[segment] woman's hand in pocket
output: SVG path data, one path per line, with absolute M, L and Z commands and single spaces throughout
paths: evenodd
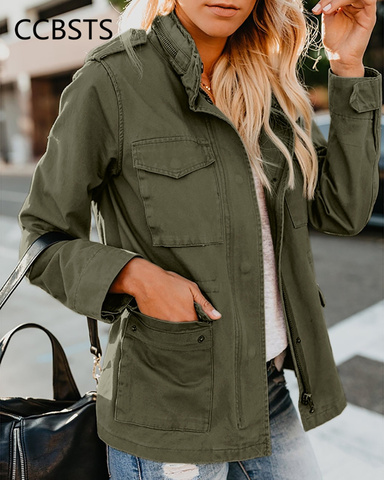
M 151 262 L 136 256 L 125 265 L 113 282 L 109 291 L 113 293 L 127 293 L 133 295 L 141 313 L 163 320 L 177 322 L 198 320 L 196 311 L 194 307 L 194 302 L 200 304 L 206 314 L 213 320 L 218 319 L 221 315 L 202 294 L 197 284 L 174 272 L 165 270 Z

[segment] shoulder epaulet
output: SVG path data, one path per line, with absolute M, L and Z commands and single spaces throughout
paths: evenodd
M 147 43 L 147 34 L 145 30 L 141 29 L 129 29 L 114 37 L 108 41 L 96 47 L 89 51 L 85 58 L 85 62 L 89 60 L 101 60 L 107 56 L 121 52 L 127 49 L 126 45 L 130 44 L 133 47 Z

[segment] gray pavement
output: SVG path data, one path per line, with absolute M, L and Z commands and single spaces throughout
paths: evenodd
M 313 252 L 315 269 L 318 282 L 325 296 L 326 302 L 325 317 L 329 327 L 374 304 L 384 298 L 384 245 L 383 232 L 380 228 L 366 227 L 359 235 L 352 237 L 343 237 L 327 235 L 313 231 L 311 233 L 311 241 Z
M 17 215 L 29 189 L 32 175 L 35 165 L 31 163 L 26 165 L 17 165 L 13 166 L 0 163 L 0 215 L 4 215 L 16 218 Z

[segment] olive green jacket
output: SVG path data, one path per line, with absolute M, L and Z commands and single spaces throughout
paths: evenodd
M 142 30 L 131 30 L 91 51 L 60 99 L 60 112 L 49 134 L 47 149 L 35 171 L 31 190 L 19 217 L 23 231 L 22 252 L 39 235 L 52 230 L 66 231 L 77 239 L 53 245 L 36 263 L 29 278 L 74 311 L 112 324 L 98 392 L 97 415 L 99 436 L 108 444 L 132 454 L 157 461 L 196 463 L 233 461 L 271 454 L 266 373 L 261 225 L 252 172 L 245 148 L 234 126 L 200 88 L 201 61 L 192 39 L 173 14 L 156 19 L 148 35 Z M 295 369 L 300 391 L 299 411 L 306 431 L 337 416 L 347 405 L 334 362 L 322 311 L 322 299 L 316 282 L 307 225 L 329 234 L 356 235 L 369 220 L 378 189 L 379 129 L 380 117 L 380 79 L 377 71 L 366 68 L 366 78 L 341 78 L 329 73 L 329 89 L 332 120 L 328 146 L 315 125 L 312 137 L 318 153 L 319 177 L 314 200 L 308 202 L 302 195 L 302 175 L 295 159 L 296 189 L 287 190 L 288 169 L 286 160 L 264 133 L 260 139 L 266 172 L 275 193 L 265 193 L 276 257 L 278 281 L 289 335 L 289 351 L 286 366 Z M 212 322 L 197 308 L 200 321 L 173 323 L 140 314 L 133 296 L 108 294 L 108 289 L 123 266 L 136 255 L 194 281 L 223 317 Z M 274 131 L 293 154 L 293 131 L 277 102 L 273 99 L 271 122 Z M 124 47 L 130 41 L 144 71 L 140 77 Z M 94 210 L 101 243 L 90 242 L 91 204 Z

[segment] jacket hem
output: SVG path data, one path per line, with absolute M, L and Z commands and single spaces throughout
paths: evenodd
M 347 403 L 344 399 L 342 400 L 336 403 L 336 404 L 324 409 L 316 415 L 307 416 L 302 416 L 302 421 L 304 430 L 307 431 L 319 426 L 323 424 L 341 414 L 347 405 Z
M 230 448 L 217 449 L 193 450 L 173 449 L 156 446 L 141 445 L 130 441 L 125 438 L 118 437 L 98 424 L 98 435 L 103 442 L 112 447 L 119 450 L 144 459 L 160 462 L 181 463 L 207 463 L 243 461 L 264 456 L 268 456 L 272 453 L 270 444 L 267 437 L 263 443 L 246 446 L 232 449 Z

